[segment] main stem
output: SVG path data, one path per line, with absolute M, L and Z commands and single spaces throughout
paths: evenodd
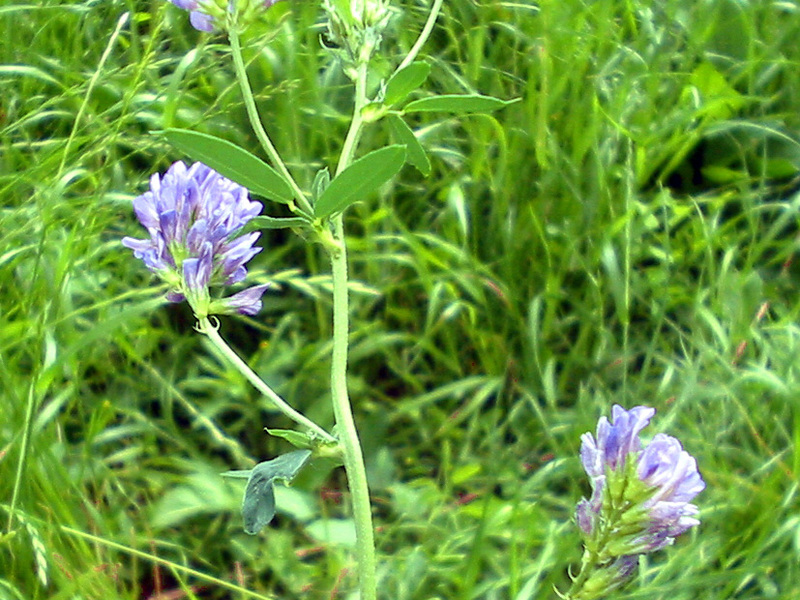
M 332 272 L 333 298 L 333 349 L 331 369 L 331 384 L 332 402 L 352 500 L 356 534 L 356 542 L 359 565 L 360 600 L 376 600 L 376 562 L 371 507 L 363 455 L 354 420 L 347 387 L 347 374 L 349 319 L 347 255 L 342 214 L 332 218 L 333 232 L 336 243 L 330 252 Z M 336 174 L 341 173 L 352 161 L 362 130 L 361 108 L 366 104 L 366 86 L 367 66 L 364 62 L 358 66 L 355 88 L 355 103 L 353 119 L 345 141 Z

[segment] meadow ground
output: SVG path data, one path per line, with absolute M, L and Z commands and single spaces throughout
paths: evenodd
M 659 410 L 650 429 L 674 434 L 696 458 L 708 488 L 697 497 L 702 524 L 665 551 L 644 558 L 631 585 L 615 599 L 800 599 L 800 44 L 800 4 L 792 0 L 541 0 L 449 0 L 422 55 L 432 66 L 426 93 L 477 93 L 520 101 L 499 112 L 463 118 L 424 113 L 411 122 L 431 157 L 430 177 L 407 166 L 381 194 L 347 211 L 353 287 L 350 386 L 367 459 L 377 529 L 382 599 L 555 599 L 581 558 L 574 506 L 590 490 L 578 458 L 580 439 L 613 405 L 649 404 Z M 155 132 L 174 125 L 217 135 L 256 151 L 222 37 L 195 32 L 182 11 L 165 1 L 41 1 L 0 5 L 0 599 L 247 598 L 348 598 L 355 585 L 348 505 L 342 471 L 318 468 L 279 492 L 278 518 L 258 537 L 243 534 L 240 513 L 242 486 L 219 476 L 290 449 L 262 430 L 289 426 L 194 330 L 188 307 L 165 303 L 162 288 L 119 239 L 142 234 L 130 207 L 152 173 L 183 157 Z M 267 128 L 302 185 L 337 158 L 353 97 L 347 81 L 320 42 L 323 16 L 317 1 L 278 3 L 244 39 L 248 69 Z M 327 425 L 330 336 L 329 268 L 322 249 L 283 229 L 265 232 L 250 271 L 255 280 L 276 283 L 257 318 L 222 318 L 222 332 L 257 371 L 296 406 Z M 374 67 L 377 80 L 411 46 L 426 17 L 426 1 L 402 1 Z M 364 151 L 386 143 L 391 130 L 379 121 L 365 135 Z M 281 217 L 282 207 L 267 203 L 267 213 Z

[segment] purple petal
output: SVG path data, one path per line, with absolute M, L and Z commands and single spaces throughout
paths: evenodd
M 161 276 L 173 285 L 181 277 L 187 289 L 207 291 L 209 286 L 240 282 L 247 274 L 245 264 L 262 249 L 252 246 L 261 234 L 254 232 L 236 237 L 241 227 L 262 210 L 262 204 L 250 200 L 246 188 L 224 177 L 203 163 L 195 163 L 188 167 L 178 160 L 161 176 L 156 173 L 150 179 L 150 190 L 137 197 L 133 203 L 135 213 L 150 235 L 150 240 L 127 238 L 122 243 L 133 250 L 136 257 L 144 261 L 147 267 L 155 272 L 166 269 L 173 271 L 169 276 Z M 182 264 L 176 265 L 176 255 Z
M 688 502 L 706 487 L 697 470 L 696 460 L 687 453 L 677 439 L 664 434 L 657 434 L 640 456 L 637 472 L 640 479 L 659 489 L 652 501 L 675 501 Z
M 210 32 L 214 31 L 214 21 L 212 17 L 199 11 L 192 11 L 190 14 L 190 22 L 195 29 L 206 32 Z
M 169 291 L 166 295 L 167 300 L 174 303 L 181 302 L 185 300 L 185 296 L 179 292 L 173 291 Z
M 173 4 L 182 9 L 187 10 L 195 10 L 198 5 L 197 0 L 170 0 Z
M 581 530 L 588 535 L 591 535 L 594 527 L 594 523 L 595 515 L 591 513 L 593 512 L 589 501 L 583 498 L 578 504 L 576 508 L 576 520 Z
M 270 287 L 270 284 L 263 284 L 251 287 L 222 300 L 227 309 L 251 316 L 256 314 L 261 310 L 262 306 L 261 298 L 266 290 Z
M 183 261 L 183 268 L 184 280 L 189 288 L 196 291 L 203 290 L 207 288 L 210 281 L 212 270 L 212 266 L 211 249 L 210 244 L 206 242 L 201 249 L 199 258 L 188 258 Z
M 643 406 L 637 406 L 626 412 L 620 405 L 613 405 L 612 410 L 612 423 L 604 449 L 605 458 L 611 468 L 616 469 L 624 466 L 626 455 L 641 450 L 642 446 L 639 434 L 644 427 L 648 425 L 650 420 L 655 413 L 655 409 Z

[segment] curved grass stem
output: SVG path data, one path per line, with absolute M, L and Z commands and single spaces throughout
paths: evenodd
M 235 70 L 250 123 L 257 138 L 273 164 L 291 188 L 300 209 L 308 215 L 313 215 L 313 209 L 308 200 L 289 171 L 266 131 L 260 119 L 246 71 L 237 30 L 234 23 L 229 28 L 229 38 L 233 61 Z

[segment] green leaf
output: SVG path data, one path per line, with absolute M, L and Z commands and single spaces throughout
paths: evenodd
M 314 521 L 305 526 L 306 533 L 325 545 L 332 544 L 353 547 L 356 542 L 356 533 L 354 521 L 351 519 L 333 519 L 327 518 Z
M 492 97 L 479 95 L 440 95 L 413 101 L 403 108 L 404 112 L 449 112 L 461 114 L 491 112 L 502 108 L 518 101 L 518 99 L 506 101 Z
M 313 448 L 313 443 L 309 435 L 292 430 L 272 429 L 265 428 L 268 434 L 277 437 L 284 439 L 297 448 Z
M 423 61 L 415 61 L 401 70 L 394 73 L 389 80 L 386 85 L 384 101 L 385 105 L 392 105 L 402 101 L 412 92 L 421 86 L 427 78 L 431 69 L 429 65 Z
M 401 145 L 393 145 L 372 152 L 354 162 L 339 175 L 334 178 L 315 204 L 315 217 L 324 218 L 343 210 L 353 203 L 364 199 L 396 174 L 401 168 L 405 161 L 406 149 Z
M 275 498 L 273 486 L 276 479 L 291 481 L 306 463 L 312 454 L 310 450 L 298 450 L 277 457 L 269 461 L 261 462 L 252 469 L 248 481 L 243 500 L 242 511 L 245 532 L 251 535 L 255 535 L 266 525 L 271 521 L 275 513 Z
M 239 235 L 253 231 L 267 229 L 278 229 L 304 227 L 308 226 L 309 222 L 305 219 L 300 217 L 282 218 L 278 218 L 267 216 L 259 216 L 252 219 L 243 227 Z
M 290 203 L 293 199 L 292 189 L 279 173 L 253 154 L 226 140 L 210 135 L 188 130 L 171 128 L 163 131 L 168 142 L 173 146 L 195 160 L 201 161 L 224 176 L 246 187 L 255 194 L 283 203 Z
M 390 125 L 395 135 L 406 147 L 408 155 L 407 156 L 408 161 L 421 172 L 424 176 L 428 176 L 431 171 L 431 164 L 424 149 L 421 145 L 413 131 L 409 127 L 401 118 L 392 114 L 389 118 Z
M 321 169 L 315 174 L 315 178 L 312 185 L 312 198 L 314 202 L 319 198 L 328 186 L 331 180 L 329 171 L 327 167 Z
M 221 476 L 233 479 L 249 479 L 253 469 L 248 469 L 246 470 L 232 470 L 221 473 Z

